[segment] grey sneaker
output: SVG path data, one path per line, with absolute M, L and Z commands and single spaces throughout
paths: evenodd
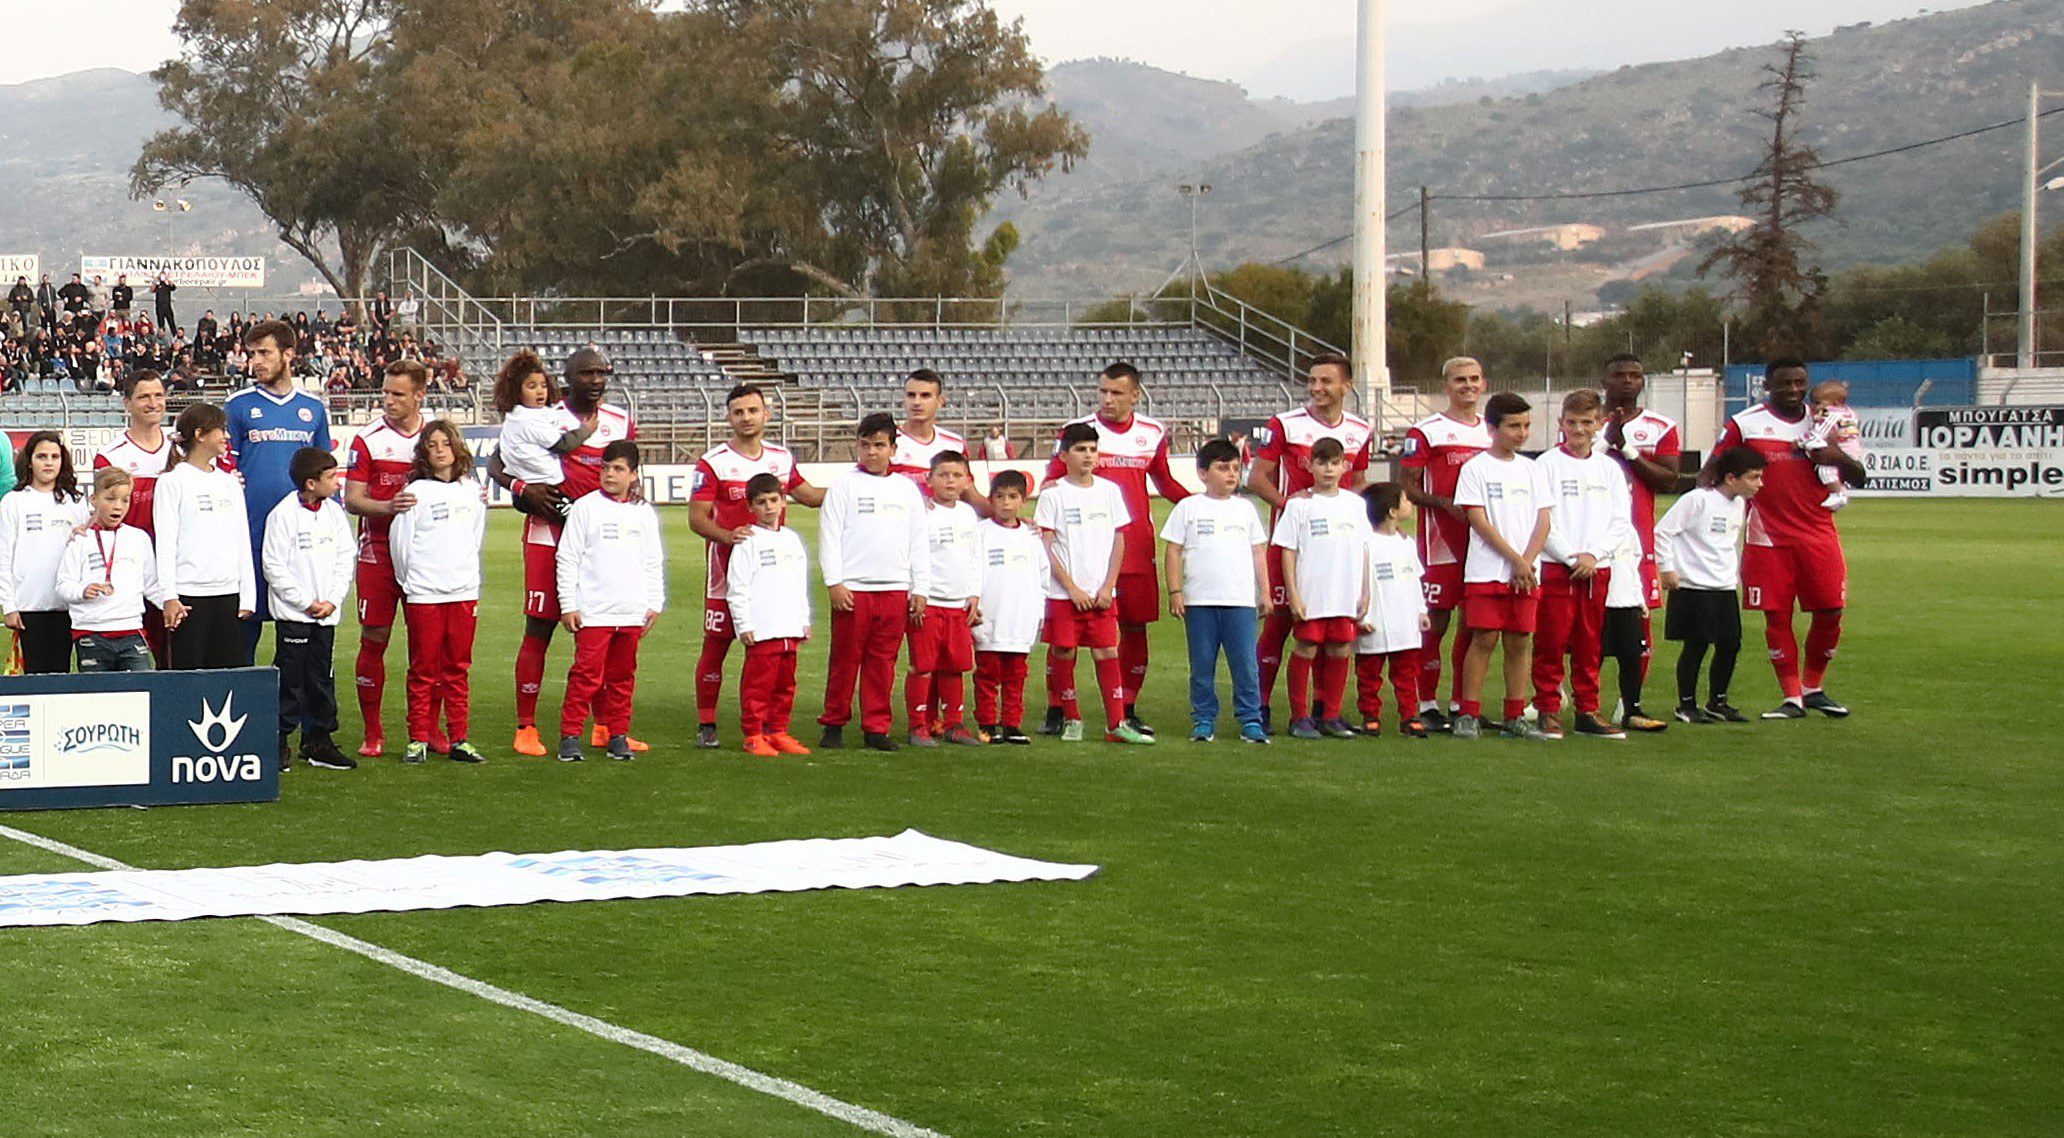
M 584 759 L 580 737 L 576 735 L 561 736 L 558 749 L 557 758 L 562 762 L 578 762 Z
M 713 724 L 699 724 L 696 741 L 696 747 L 707 749 L 714 749 L 721 745 L 717 727 Z
M 1290 727 L 1289 733 L 1293 738 L 1311 740 L 1322 738 L 1322 734 L 1316 722 L 1310 716 L 1295 718 Z
M 913 731 L 908 734 L 906 741 L 909 746 L 916 748 L 935 748 L 940 746 L 940 742 L 927 732 L 921 731 Z
M 1060 739 L 1066 742 L 1082 742 L 1084 735 L 1083 721 L 1079 719 L 1065 719 L 1062 724 L 1060 731 Z
M 1458 739 L 1475 740 L 1480 738 L 1480 730 L 1479 721 L 1476 716 L 1465 714 L 1460 714 L 1452 718 L 1450 732 L 1453 737 Z
M 1532 741 L 1549 741 L 1551 736 L 1534 723 L 1522 717 L 1514 717 L 1503 722 L 1500 726 L 1501 733 L 1504 737 Z
M 1354 738 L 1360 734 L 1355 729 L 1339 718 L 1329 718 L 1318 723 L 1318 728 L 1324 735 L 1334 738 Z
M 606 752 L 610 758 L 620 761 L 631 761 L 633 756 L 628 734 L 617 734 L 609 737 L 607 744 Z

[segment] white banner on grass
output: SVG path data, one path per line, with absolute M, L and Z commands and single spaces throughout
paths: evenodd
M 1095 865 L 1068 865 L 1020 858 L 907 830 L 893 837 L 788 840 L 729 846 L 466 856 L 173 870 L 111 871 L 0 877 L 0 926 L 41 926 L 265 915 L 313 915 L 722 894 L 1085 879 L 1099 870 Z
M 81 274 L 89 280 L 100 275 L 103 285 L 112 286 L 120 275 L 128 274 L 132 286 L 143 292 L 152 281 L 163 275 L 176 287 L 219 288 L 263 288 L 265 283 L 265 258 L 261 256 L 141 256 L 85 255 L 80 258 Z

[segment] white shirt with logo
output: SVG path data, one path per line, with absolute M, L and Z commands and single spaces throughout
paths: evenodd
M 1218 498 L 1196 493 L 1176 504 L 1160 531 L 1161 539 L 1183 548 L 1183 600 L 1189 606 L 1257 607 L 1258 596 L 1253 549 L 1267 544 L 1270 536 L 1251 500 L 1238 495 Z
M 1748 503 L 1743 498 L 1729 498 L 1715 488 L 1697 488 L 1681 497 L 1656 525 L 1656 552 L 1659 571 L 1678 573 L 1681 587 L 1704 590 L 1732 590 L 1740 587 L 1740 545 Z
M 53 493 L 22 486 L 0 497 L 0 610 L 38 612 L 64 610 L 56 591 L 57 568 L 74 529 L 91 516 L 90 504 L 82 498 L 59 502 Z
M 812 619 L 806 550 L 801 539 L 792 528 L 769 529 L 756 524 L 748 537 L 733 547 L 726 585 L 733 626 L 740 635 L 752 635 L 756 640 L 805 639 L 810 635 Z
M 967 502 L 954 502 L 951 507 L 929 502 L 925 515 L 929 556 L 930 585 L 926 592 L 928 603 L 964 609 L 969 599 L 978 595 L 981 587 L 981 556 L 978 527 L 982 519 Z
M 1365 542 L 1372 533 L 1364 501 L 1359 495 L 1336 489 L 1332 494 L 1315 493 L 1289 499 L 1274 532 L 1273 544 L 1296 552 L 1295 582 L 1306 620 L 1360 616 L 1366 569 Z
M 982 550 L 981 623 L 973 627 L 974 642 L 979 651 L 1002 653 L 1029 653 L 1040 639 L 1050 572 L 1044 546 L 1038 526 L 1022 521 L 1012 527 L 990 519 L 977 528 Z
M 1428 611 L 1422 584 L 1423 573 L 1414 539 L 1403 533 L 1372 532 L 1365 546 L 1372 598 L 1365 624 L 1374 625 L 1374 631 L 1364 633 L 1356 643 L 1356 654 L 1386 654 L 1422 646 L 1420 620 Z
M 1553 498 L 1546 475 L 1538 464 L 1522 455 L 1502 460 L 1493 452 L 1487 451 L 1469 460 L 1460 471 L 1454 501 L 1459 507 L 1482 507 L 1493 529 L 1517 552 L 1525 552 L 1543 510 L 1553 509 Z M 1513 575 L 1512 565 L 1472 527 L 1464 570 L 1464 583 L 1511 583 Z
M 1591 554 L 1603 567 L 1628 534 L 1632 534 L 1631 495 L 1622 467 L 1598 448 L 1582 459 L 1558 445 L 1537 460 L 1550 485 L 1552 497 L 1551 530 L 1543 551 L 1546 561 L 1574 568 L 1580 554 Z
M 1045 487 L 1040 493 L 1035 510 L 1035 521 L 1040 530 L 1054 535 L 1053 553 L 1081 591 L 1094 595 L 1107 584 L 1114 584 L 1118 572 L 1110 559 L 1121 529 L 1132 520 L 1119 485 L 1094 475 L 1089 486 L 1083 486 L 1064 478 Z M 1066 587 L 1056 574 L 1048 583 L 1047 597 L 1057 600 L 1070 600 Z
M 892 472 L 877 476 L 857 467 L 836 479 L 829 487 L 819 516 L 819 569 L 827 586 L 842 586 L 861 592 L 910 592 L 922 595 L 929 591 L 929 556 L 925 515 L 927 500 L 915 481 Z
M 416 496 L 415 506 L 395 516 L 389 539 L 397 580 L 409 604 L 437 604 L 479 600 L 481 588 L 481 555 L 487 516 L 486 489 L 470 474 L 456 480 L 418 479 L 407 484 L 403 492 Z

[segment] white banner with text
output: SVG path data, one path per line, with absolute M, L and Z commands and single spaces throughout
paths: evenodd
M 217 288 L 261 288 L 265 286 L 266 264 L 263 256 L 142 256 L 82 255 L 80 273 L 90 281 L 98 275 L 103 285 L 112 286 L 121 275 L 128 275 L 131 286 L 141 291 L 162 275 L 176 287 Z

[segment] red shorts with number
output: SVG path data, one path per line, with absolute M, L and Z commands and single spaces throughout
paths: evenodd
M 1743 551 L 1742 580 L 1745 608 L 1762 611 L 1789 612 L 1795 609 L 1812 612 L 1836 610 L 1846 608 L 1846 561 L 1839 540 L 1832 536 L 1816 542 L 1778 546 L 1748 545 Z
M 561 615 L 557 590 L 557 568 L 556 545 L 548 546 L 525 541 L 523 547 L 525 605 L 524 610 L 526 617 L 557 621 Z
M 1422 587 L 1428 609 L 1435 611 L 1451 611 L 1462 606 L 1465 593 L 1463 565 L 1459 562 L 1423 567 Z
M 1153 572 L 1143 573 L 1121 573 L 1116 590 L 1115 608 L 1119 622 L 1130 624 L 1150 624 L 1158 621 L 1160 614 L 1158 578 Z
M 362 546 L 355 572 L 359 623 L 366 627 L 392 628 L 403 598 L 388 547 L 384 545 Z
M 974 669 L 974 646 L 966 609 L 928 605 L 920 623 L 908 634 L 910 667 L 913 672 L 967 673 Z
M 1475 582 L 1466 584 L 1463 603 L 1465 624 L 1471 631 L 1505 631 L 1530 635 L 1536 630 L 1540 592 L 1516 593 L 1508 582 Z
M 1360 634 L 1355 621 L 1347 616 L 1315 619 L 1295 622 L 1292 635 L 1300 642 L 1319 644 L 1342 644 L 1355 642 Z
M 1049 598 L 1047 602 L 1044 631 L 1044 641 L 1055 648 L 1116 648 L 1119 637 L 1117 608 L 1078 611 L 1070 600 Z
M 1265 547 L 1265 560 L 1268 577 L 1270 599 L 1277 612 L 1287 614 L 1288 597 L 1283 570 L 1283 547 L 1276 546 L 1272 542 Z

